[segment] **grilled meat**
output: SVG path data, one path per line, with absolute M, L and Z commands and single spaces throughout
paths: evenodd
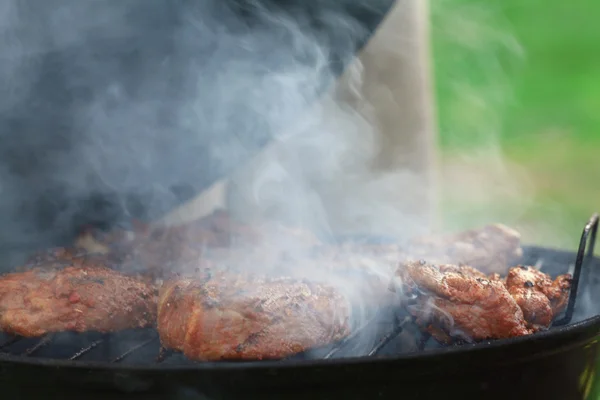
M 406 295 L 415 297 L 417 303 L 408 306 L 420 327 L 442 342 L 452 342 L 455 338 L 471 340 L 497 339 L 523 335 L 544 329 L 549 327 L 556 315 L 563 311 L 568 301 L 571 277 L 567 274 L 557 277 L 554 281 L 547 275 L 531 267 L 520 266 L 509 269 L 507 278 L 502 280 L 498 274 L 487 276 L 477 269 L 467 266 L 444 265 L 436 266 L 422 261 L 408 263 L 400 268 L 398 272 Z
M 571 278 L 570 274 L 560 275 L 554 281 L 546 274 L 532 267 L 526 266 L 519 266 L 510 269 L 506 278 L 505 284 L 509 292 L 523 311 L 525 319 L 532 327 L 548 327 L 551 323 L 555 316 L 561 313 L 567 305 L 571 283 Z
M 183 272 L 191 268 L 196 268 L 200 259 L 210 259 L 242 267 L 250 263 L 249 256 L 253 256 L 253 260 L 261 264 L 273 265 L 281 260 L 287 250 L 302 247 L 306 248 L 318 244 L 318 239 L 308 232 L 286 228 L 273 224 L 263 224 L 259 226 L 249 226 L 235 222 L 223 211 L 219 210 L 200 220 L 177 226 L 150 226 L 136 222 L 132 231 L 118 231 L 106 233 L 89 230 L 83 231 L 76 241 L 76 246 L 91 253 L 110 254 L 113 259 L 119 260 L 124 270 L 129 271 L 143 272 L 156 278 L 165 278 L 165 272 Z M 277 238 L 277 243 L 271 243 L 273 238 Z
M 250 225 L 243 224 L 231 219 L 225 211 L 219 210 L 202 219 L 177 226 L 151 226 L 135 222 L 132 231 L 117 231 L 109 233 L 100 233 L 87 230 L 78 238 L 77 246 L 93 253 L 110 254 L 113 259 L 120 260 L 124 270 L 149 274 L 155 278 L 166 278 L 164 272 L 182 272 L 190 268 L 195 268 L 199 259 L 207 259 L 245 269 L 250 264 L 254 268 L 259 265 L 265 268 L 280 268 L 282 264 L 289 264 L 290 258 L 323 259 L 330 264 L 332 260 L 339 265 L 342 257 L 346 265 L 354 263 L 354 259 L 371 259 L 370 264 L 378 263 L 395 266 L 400 260 L 424 258 L 433 262 L 445 264 L 466 264 L 477 268 L 486 274 L 495 273 L 505 274 L 511 261 L 521 256 L 520 235 L 508 227 L 498 224 L 445 236 L 430 236 L 414 239 L 405 250 L 396 245 L 353 244 L 349 245 L 326 245 L 308 231 L 287 228 L 268 221 Z
M 126 329 L 150 326 L 156 321 L 156 292 L 151 286 L 107 268 L 101 258 L 91 257 L 76 257 L 69 251 L 55 250 L 47 253 L 48 263 L 44 264 L 40 254 L 34 261 L 36 266 L 24 272 L 17 272 L 0 276 L 0 331 L 27 337 L 37 337 L 51 332 L 70 331 L 80 332 L 89 331 L 108 332 Z
M 100 254 L 109 255 L 120 263 L 125 270 L 143 272 L 157 277 L 161 277 L 163 270 L 168 270 L 176 263 L 182 263 L 195 261 L 201 257 L 203 248 L 208 245 L 219 245 L 218 241 L 213 232 L 196 226 L 162 227 L 151 228 L 147 225 L 137 223 L 131 231 L 118 230 L 108 233 L 91 230 L 83 231 L 76 241 L 76 247 L 93 254 Z
M 435 235 L 418 238 L 412 241 L 408 251 L 413 259 L 426 259 L 431 262 L 443 264 L 462 264 L 472 266 L 487 274 L 497 273 L 505 275 L 509 266 L 523 255 L 520 245 L 520 234 L 512 229 L 501 224 L 494 224 L 478 229 L 469 230 L 455 234 L 440 236 Z
M 245 359 L 278 359 L 342 339 L 349 334 L 349 306 L 343 297 L 331 287 L 284 278 L 267 280 L 223 273 L 203 279 L 182 279 L 166 283 L 160 290 L 158 313 L 158 328 L 163 346 L 183 352 L 189 358 L 198 360 Z
M 438 266 L 421 261 L 407 263 L 398 270 L 402 279 L 405 293 L 416 297 L 416 303 L 408 306 L 409 311 L 416 317 L 416 323 L 440 342 L 449 343 L 457 339 L 480 341 L 478 340 L 505 338 L 526 335 L 533 332 L 527 327 L 522 310 L 501 281 L 486 278 L 483 274 L 468 267 L 446 266 Z
M 15 268 L 16 271 L 27 271 L 33 268 L 37 267 L 49 269 L 67 266 L 86 256 L 86 252 L 80 249 L 72 248 L 58 247 L 43 250 L 33 254 L 26 260 L 24 264 Z

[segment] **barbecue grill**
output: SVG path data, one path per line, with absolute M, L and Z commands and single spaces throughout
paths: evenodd
M 549 330 L 524 337 L 480 343 L 441 346 L 417 330 L 410 319 L 384 312 L 369 323 L 381 325 L 379 339 L 373 347 L 357 357 L 353 351 L 362 334 L 360 327 L 346 340 L 326 348 L 317 349 L 280 361 L 230 362 L 191 362 L 181 355 L 161 350 L 157 334 L 152 328 L 106 335 L 62 333 L 37 339 L 2 336 L 0 343 L 0 383 L 5 393 L 15 394 L 15 398 L 33 398 L 37 395 L 46 398 L 51 394 L 65 398 L 89 398 L 92 393 L 101 398 L 180 398 L 309 398 L 384 398 L 437 399 L 447 395 L 468 399 L 540 398 L 565 400 L 595 398 L 600 328 L 600 260 L 593 255 L 599 219 L 595 214 L 585 226 L 577 253 L 532 246 L 525 247 L 521 263 L 538 266 L 545 272 L 553 275 L 572 271 L 573 277 L 569 303 L 563 315 L 555 321 Z
M 524 248 L 523 264 L 540 265 L 543 271 L 555 276 L 572 268 L 573 280 L 569 302 L 565 312 L 548 331 L 514 339 L 443 347 L 418 331 L 410 318 L 393 310 L 383 310 L 368 323 L 377 327 L 377 339 L 371 348 L 361 349 L 365 327 L 356 327 L 352 335 L 342 342 L 279 361 L 199 363 L 162 350 L 155 329 L 127 331 L 108 335 L 63 333 L 36 339 L 0 335 L 0 386 L 3 398 L 44 399 L 218 399 L 279 398 L 364 399 L 378 398 L 437 399 L 456 396 L 465 399 L 583 399 L 595 396 L 600 330 L 600 260 L 592 256 L 599 218 L 595 216 L 586 224 L 577 253 L 532 246 Z M 48 233 L 51 242 L 66 241 L 84 223 L 112 225 L 122 218 L 123 197 L 127 198 L 129 212 L 152 220 L 142 201 L 155 182 L 169 190 L 152 195 L 161 196 L 159 213 L 173 208 L 226 175 L 265 145 L 272 133 L 258 129 L 259 137 L 239 137 L 235 129 L 224 130 L 223 135 L 206 135 L 204 142 L 188 145 L 189 131 L 160 127 L 159 133 L 169 130 L 171 143 L 185 143 L 181 152 L 171 151 L 156 145 L 161 162 L 145 171 L 129 153 L 110 159 L 108 175 L 139 169 L 133 175 L 140 178 L 139 192 L 129 193 L 129 187 L 92 187 L 99 190 L 67 193 L 62 166 L 56 159 L 68 160 L 68 168 L 79 161 L 78 169 L 85 169 L 83 157 L 71 148 L 81 133 L 72 118 L 90 98 L 93 87 L 108 86 L 117 77 L 133 94 L 141 86 L 137 78 L 147 73 L 173 77 L 172 65 L 186 65 L 188 54 L 174 54 L 172 29 L 192 5 L 209 2 L 167 1 L 134 1 L 140 8 L 127 22 L 133 33 L 124 40 L 111 34 L 90 43 L 74 41 L 67 47 L 32 55 L 24 64 L 40 66 L 39 78 L 24 100 L 2 116 L 3 152 L 6 169 L 14 172 L 14 207 L 3 211 L 3 215 L 17 215 L 29 229 L 24 231 Z M 288 8 L 314 22 L 326 7 L 349 6 L 348 12 L 366 28 L 365 34 L 352 44 L 352 53 L 362 47 L 395 1 L 391 0 L 353 1 L 264 0 L 265 7 Z M 166 108 L 157 111 L 168 126 L 169 113 L 185 102 L 187 93 L 182 76 L 157 93 L 168 99 Z M 241 141 L 247 151 L 225 166 L 217 162 L 210 151 L 213 142 L 231 138 Z M 111 73 L 96 74 L 87 70 L 71 88 L 68 75 L 80 73 L 69 61 L 87 53 L 93 47 L 94 65 Z M 319 38 L 330 41 L 332 50 L 337 50 L 336 40 L 346 41 L 338 26 L 325 26 Z M 340 74 L 351 54 L 343 48 L 332 52 L 331 69 Z M 258 1 L 232 0 L 226 3 L 242 5 L 236 9 L 253 24 L 252 5 Z M 38 2 L 43 21 L 55 2 Z M 0 252 L 5 259 L 16 246 L 2 240 Z M 45 236 L 35 243 L 29 235 L 23 247 L 42 248 Z M 264 45 L 266 59 L 273 46 L 270 41 Z M 126 129 L 117 132 L 126 144 L 128 138 Z M 163 63 L 164 59 L 178 61 L 183 64 Z M 31 26 L 45 26 L 33 18 Z M 162 170 L 171 165 L 171 175 Z M 12 231 L 4 240 L 14 240 Z M 56 151 L 57 157 L 46 157 Z

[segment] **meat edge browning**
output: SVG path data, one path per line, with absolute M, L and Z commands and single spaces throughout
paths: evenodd
M 414 238 L 409 245 L 409 252 L 414 258 L 425 257 L 431 262 L 465 264 L 477 268 L 485 273 L 506 273 L 511 262 L 515 262 L 522 257 L 523 251 L 520 241 L 521 237 L 519 232 L 503 224 L 497 223 L 477 228 L 454 233 L 431 235 Z
M 558 314 L 564 310 L 568 301 L 571 278 L 569 274 L 560 275 L 553 281 L 548 275 L 529 267 L 521 266 L 510 268 L 507 278 L 503 280 L 496 274 L 487 277 L 478 270 L 468 266 L 441 265 L 434 266 L 423 261 L 406 263 L 398 269 L 397 275 L 404 281 L 400 284 L 405 291 L 416 296 L 417 304 L 408 305 L 406 298 L 402 301 L 405 308 L 412 314 L 421 330 L 428 332 L 437 340 L 447 344 L 458 340 L 475 341 L 506 338 L 530 334 L 547 328 Z M 503 292 L 501 307 L 508 307 L 515 310 L 513 322 L 510 317 L 511 312 L 506 313 L 501 321 L 501 313 L 494 313 L 487 318 L 481 319 L 482 312 L 474 312 L 485 310 L 486 306 L 495 304 L 492 299 L 498 299 L 497 294 Z M 547 304 L 551 312 L 549 320 L 547 314 L 541 316 L 531 312 L 533 306 L 545 310 L 540 305 Z M 493 334 L 499 327 L 498 322 L 515 326 L 505 334 Z M 475 294 L 484 289 L 496 294 L 482 297 L 478 303 L 473 300 L 479 297 Z M 533 282 L 525 281 L 525 285 L 518 279 L 521 272 L 526 272 Z M 518 283 L 518 290 L 511 290 L 511 282 Z M 454 277 L 456 281 L 454 285 L 448 283 Z M 453 336 L 452 330 L 459 334 Z M 538 302 L 540 296 L 544 297 Z
M 24 272 L 13 272 L 0 276 L 0 331 L 25 337 L 38 337 L 49 333 L 94 331 L 104 333 L 119 331 L 126 329 L 150 327 L 154 325 L 156 320 L 156 292 L 151 286 L 102 266 L 84 266 L 71 265 L 63 267 L 34 268 Z M 120 290 L 124 301 L 118 301 Z
M 158 328 L 162 346 L 182 352 L 190 359 L 202 361 L 279 359 L 341 340 L 350 334 L 349 322 L 350 310 L 342 296 L 332 288 L 314 284 L 325 293 L 317 293 L 313 299 L 305 301 L 307 306 L 301 310 L 267 306 L 271 312 L 249 303 L 247 298 L 228 298 L 222 303 L 209 298 L 203 288 L 203 284 L 197 280 L 182 279 L 165 283 L 160 291 L 158 310 Z M 310 308 L 318 301 L 324 300 L 325 307 L 318 310 Z M 322 318 L 328 312 L 333 312 L 335 317 L 330 320 Z M 292 304 L 293 300 L 289 299 L 285 304 Z M 284 280 L 288 282 L 298 282 L 294 280 Z M 302 304 L 293 304 L 301 308 Z
M 532 328 L 537 330 L 549 327 L 556 316 L 561 313 L 565 309 L 568 302 L 572 278 L 570 274 L 564 274 L 557 276 L 554 280 L 548 275 L 532 267 L 520 265 L 510 269 L 504 282 L 507 289 L 522 309 L 526 320 Z

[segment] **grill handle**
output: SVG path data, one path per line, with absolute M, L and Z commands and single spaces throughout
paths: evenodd
M 572 281 L 568 304 L 563 318 L 554 322 L 553 326 L 559 326 L 569 324 L 572 319 L 576 303 L 579 285 L 583 271 L 585 272 L 584 281 L 588 282 L 589 268 L 590 260 L 593 258 L 599 221 L 599 213 L 594 213 L 584 228 L 580 241 L 579 247 L 577 252 Z

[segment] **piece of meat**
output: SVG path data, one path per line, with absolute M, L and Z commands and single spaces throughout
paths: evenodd
M 505 284 L 509 292 L 523 311 L 524 316 L 526 320 L 531 327 L 540 327 L 545 328 L 549 327 L 555 316 L 561 313 L 567 305 L 571 286 L 571 274 L 560 275 L 553 281 L 550 276 L 530 266 L 518 266 L 510 269 L 506 278 Z
M 343 287 L 356 304 L 360 303 L 357 308 L 367 307 L 371 312 L 394 303 L 394 295 L 390 290 L 399 261 L 402 257 L 398 246 L 392 245 L 367 245 L 345 244 L 343 245 L 319 246 L 309 257 L 285 263 L 280 269 L 291 275 L 299 277 L 306 276 Z
M 76 262 L 87 254 L 86 251 L 80 249 L 74 248 L 56 247 L 39 251 L 33 254 L 26 260 L 24 264 L 15 268 L 15 271 L 22 272 L 27 271 L 33 268 L 37 267 L 49 269 L 67 266 L 74 262 Z
M 160 290 L 158 310 L 158 330 L 164 347 L 182 351 L 188 358 L 196 360 L 249 359 L 278 359 L 340 340 L 349 335 L 349 305 L 340 293 L 328 286 L 284 278 L 267 280 L 242 276 L 238 274 L 222 273 L 210 276 L 206 279 L 181 279 L 166 283 Z
M 36 337 L 52 332 L 69 331 L 82 332 L 86 331 L 109 332 L 133 328 L 139 328 L 153 325 L 156 319 L 156 290 L 151 286 L 106 267 L 101 258 L 87 257 L 75 257 L 71 252 L 58 249 L 48 253 L 48 263 L 44 264 L 40 254 L 35 261 L 37 266 L 24 272 L 11 273 L 0 276 L 0 331 L 27 337 Z
M 227 213 L 222 210 L 218 210 L 202 219 L 175 226 L 155 226 L 139 223 L 134 223 L 134 229 L 130 231 L 99 232 L 88 229 L 83 231 L 76 241 L 77 247 L 93 253 L 110 254 L 113 259 L 120 261 L 121 269 L 128 272 L 144 273 L 156 279 L 161 279 L 175 272 L 183 272 L 190 269 L 196 269 L 200 259 L 209 259 L 242 267 L 250 263 L 262 265 L 266 264 L 273 265 L 279 262 L 286 252 L 313 246 L 319 241 L 312 233 L 302 230 L 289 228 L 272 223 L 265 223 L 254 226 L 245 225 L 231 219 Z
M 502 281 L 489 279 L 480 272 L 469 267 L 443 265 L 438 266 L 421 261 L 404 263 L 397 271 L 402 281 L 404 294 L 414 296 L 414 303 L 406 306 L 410 313 L 415 316 L 417 325 L 434 336 L 439 341 L 447 343 L 457 340 L 478 341 L 489 339 L 498 339 L 526 335 L 533 332 L 526 325 L 522 310 L 507 290 Z
M 448 235 L 435 235 L 416 238 L 409 245 L 408 252 L 412 259 L 425 259 L 431 262 L 442 264 L 462 264 L 474 267 L 486 274 L 498 273 L 504 276 L 509 268 L 522 257 L 522 249 L 520 245 L 520 233 L 502 224 L 494 224 L 479 228 Z

